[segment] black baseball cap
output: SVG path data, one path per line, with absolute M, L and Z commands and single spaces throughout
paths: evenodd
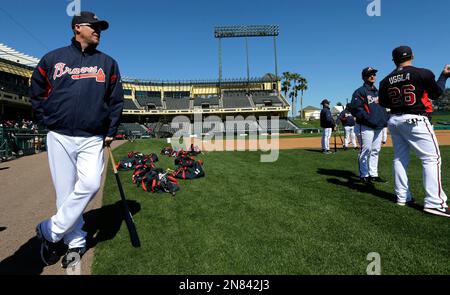
M 321 105 L 328 104 L 330 104 L 330 101 L 326 99 L 324 99 L 323 101 L 322 99 Z
M 95 13 L 87 11 L 84 11 L 80 12 L 80 15 L 75 15 L 72 20 L 72 29 L 74 28 L 76 24 L 79 24 L 86 23 L 98 25 L 101 30 L 103 31 L 108 29 L 109 28 L 109 24 L 107 21 L 103 20 L 99 20 L 95 14 Z
M 393 61 L 397 64 L 411 59 L 412 57 L 412 49 L 408 46 L 400 46 L 396 48 L 392 51 L 392 53 Z
M 379 71 L 371 67 L 367 67 L 362 70 L 362 77 L 364 78 L 370 76 L 370 74 L 375 74 Z

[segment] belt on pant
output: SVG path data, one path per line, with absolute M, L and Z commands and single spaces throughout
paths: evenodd
M 391 113 L 391 115 L 399 116 L 404 115 L 416 115 L 421 116 L 430 117 L 431 114 L 429 113 L 414 113 L 406 112 L 404 113 Z

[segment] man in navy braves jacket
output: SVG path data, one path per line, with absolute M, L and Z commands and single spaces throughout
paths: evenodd
M 71 20 L 74 34 L 71 45 L 50 52 L 41 59 L 32 76 L 30 96 L 33 108 L 37 116 L 48 129 L 47 142 L 49 165 L 56 193 L 56 214 L 50 218 L 39 223 L 36 229 L 37 235 L 41 242 L 41 258 L 45 264 L 50 265 L 58 262 L 62 254 L 59 250 L 64 242 L 68 249 L 62 260 L 62 267 L 73 266 L 80 259 L 70 260 L 74 257 L 80 257 L 86 252 L 86 233 L 82 229 L 84 223 L 82 215 L 89 202 L 100 188 L 101 176 L 104 167 L 103 154 L 104 145 L 109 146 L 117 131 L 123 107 L 123 92 L 118 65 L 115 60 L 96 49 L 100 41 L 101 32 L 109 27 L 108 21 L 100 20 L 91 12 L 82 12 Z
M 382 129 L 387 126 L 387 122 L 388 116 L 386 110 L 378 102 L 378 91 L 374 84 L 376 80 L 377 69 L 369 67 L 362 70 L 362 78 L 364 81 L 364 85 L 356 90 L 352 95 L 351 106 L 351 113 L 356 119 L 355 132 L 361 148 L 358 157 L 360 178 L 362 182 L 367 184 L 371 182 L 385 182 L 378 174 L 378 157 L 381 149 L 382 135 Z
M 330 101 L 326 99 L 325 99 L 320 103 L 323 107 L 320 114 L 320 124 L 323 129 L 322 136 L 321 144 L 322 148 L 322 153 L 327 154 L 333 153 L 330 150 L 329 143 L 333 129 L 335 128 L 335 123 L 332 116 L 329 105 L 330 105 Z

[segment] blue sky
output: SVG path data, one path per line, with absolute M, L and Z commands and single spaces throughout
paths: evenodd
M 172 80 L 205 79 L 218 79 L 217 39 L 213 36 L 214 26 L 241 24 L 277 24 L 281 27 L 278 42 L 279 72 L 287 71 L 298 72 L 309 80 L 309 88 L 304 97 L 304 105 L 319 105 L 322 98 L 328 98 L 333 104 L 339 101 L 343 103 L 362 82 L 360 76 L 363 67 L 372 66 L 379 69 L 379 79 L 392 71 L 391 52 L 394 47 L 405 44 L 412 46 L 416 57 L 415 66 L 430 68 L 437 76 L 445 63 L 450 63 L 450 0 L 421 1 L 417 0 L 381 0 L 381 17 L 369 17 L 365 10 L 372 0 L 271 0 L 239 0 L 216 1 L 208 0 L 132 1 L 81 0 L 81 9 L 94 11 L 99 17 L 110 21 L 110 29 L 103 33 L 99 49 L 115 58 L 119 63 L 122 75 L 142 78 Z M 0 10 L 0 42 L 26 53 L 40 58 L 49 50 L 67 45 L 71 37 L 70 18 L 65 12 L 70 0 L 3 1 Z M 245 47 L 243 39 L 223 39 L 223 78 L 246 77 Z M 249 43 L 251 76 L 260 76 L 274 71 L 273 42 L 272 38 L 258 39 L 250 38 Z

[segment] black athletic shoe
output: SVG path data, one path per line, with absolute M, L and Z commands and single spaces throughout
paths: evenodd
M 370 181 L 373 182 L 383 183 L 387 183 L 388 182 L 380 177 L 370 177 Z
M 409 206 L 415 204 L 415 202 L 414 198 L 410 198 L 412 199 L 408 201 L 398 201 L 397 199 L 397 205 L 402 206 L 407 206 L 405 205 Z
M 62 268 L 73 267 L 77 265 L 80 261 L 82 257 L 85 253 L 87 248 L 83 247 L 78 247 L 80 248 L 69 248 L 66 253 L 63 257 L 61 262 L 61 266 Z
M 449 208 L 424 208 L 424 212 L 426 212 L 432 214 L 446 217 L 450 217 L 450 212 Z
M 38 224 L 36 228 L 36 234 L 38 238 L 41 242 L 41 246 L 40 250 L 41 260 L 47 265 L 52 265 L 58 262 L 61 256 L 59 250 L 61 248 L 60 243 L 55 243 L 47 241 L 43 235 L 41 229 L 41 224 Z

